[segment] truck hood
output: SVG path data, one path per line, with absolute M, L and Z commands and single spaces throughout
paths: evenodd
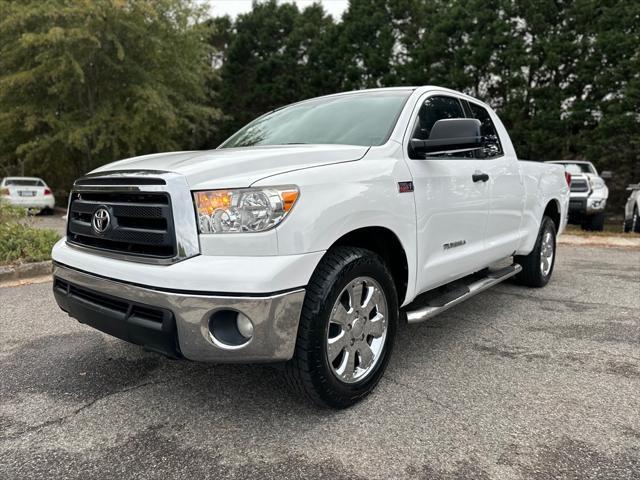
M 154 170 L 174 172 L 184 175 L 192 189 L 247 187 L 266 177 L 295 170 L 343 162 L 360 160 L 371 147 L 344 145 L 287 145 L 285 146 L 266 146 L 243 148 L 218 149 L 207 151 L 194 151 L 163 153 L 141 156 L 110 163 L 91 172 L 97 173 L 116 171 Z

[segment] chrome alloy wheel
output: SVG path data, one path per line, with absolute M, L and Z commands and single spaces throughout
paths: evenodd
M 555 243 L 552 232 L 546 231 L 543 237 L 541 246 L 540 259 L 540 267 L 542 275 L 545 277 L 549 275 L 553 263 L 554 251 L 554 245 Z
M 387 302 L 380 284 L 370 277 L 358 277 L 350 282 L 342 291 L 338 297 L 332 309 L 328 326 L 326 348 L 329 364 L 335 376 L 344 383 L 352 383 L 360 381 L 372 372 L 381 359 L 387 333 L 388 324 L 387 315 Z

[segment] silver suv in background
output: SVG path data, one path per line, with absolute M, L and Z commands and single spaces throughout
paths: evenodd
M 604 227 L 606 205 L 609 193 L 605 180 L 611 178 L 611 172 L 604 170 L 600 176 L 594 165 L 587 161 L 564 160 L 548 161 L 547 163 L 561 164 L 565 167 L 565 171 L 571 175 L 569 214 L 569 223 L 580 225 L 583 230 L 602 231 Z
M 625 206 L 624 229 L 623 227 L 624 232 L 631 232 L 640 233 L 640 183 L 628 185 L 627 189 L 630 193 Z

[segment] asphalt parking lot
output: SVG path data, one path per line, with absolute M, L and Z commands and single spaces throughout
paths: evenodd
M 553 280 L 545 289 L 532 290 L 505 283 L 426 323 L 400 329 L 391 364 L 374 394 L 353 408 L 340 412 L 319 410 L 290 394 L 277 370 L 265 366 L 207 365 L 168 360 L 80 325 L 58 310 L 50 293 L 50 282 L 0 289 L 0 478 L 112 479 L 223 478 L 297 478 L 550 479 L 640 479 L 640 250 L 561 247 Z
M 66 232 L 66 219 L 62 217 L 67 213 L 61 210 L 57 210 L 50 214 L 42 214 L 31 216 L 29 220 L 34 226 L 38 228 L 55 230 L 60 236 L 64 236 Z

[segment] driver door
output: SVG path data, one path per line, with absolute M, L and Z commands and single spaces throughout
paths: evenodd
M 484 257 L 486 228 L 489 213 L 490 193 L 488 182 L 473 177 L 481 171 L 481 160 L 474 158 L 473 151 L 419 155 L 413 152 L 407 138 L 405 145 L 407 162 L 413 178 L 416 207 L 417 239 L 418 247 L 417 292 L 423 292 L 484 268 L 486 261 Z M 409 137 L 427 140 L 435 122 L 442 119 L 466 117 L 460 100 L 454 96 L 433 93 L 427 95 L 419 105 Z

